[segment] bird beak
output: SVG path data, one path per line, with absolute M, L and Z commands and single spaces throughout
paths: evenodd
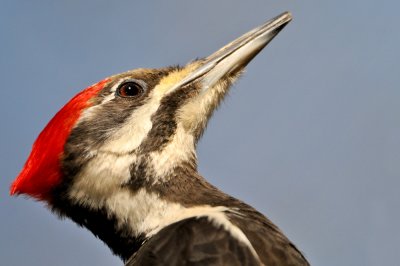
M 247 65 L 272 39 L 290 22 L 292 18 L 290 12 L 285 12 L 243 35 L 220 49 L 216 52 L 201 61 L 200 66 L 174 86 L 175 88 L 182 87 L 194 81 L 200 81 L 203 92 L 214 86 L 222 77 L 237 73 Z

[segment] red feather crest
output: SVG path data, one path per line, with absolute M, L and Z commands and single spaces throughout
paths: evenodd
M 39 135 L 33 145 L 32 150 L 22 170 L 10 187 L 10 194 L 26 194 L 40 200 L 50 200 L 50 190 L 61 182 L 60 158 L 63 153 L 65 143 L 72 129 L 78 120 L 83 110 L 90 106 L 90 100 L 102 89 L 109 79 L 105 79 L 87 88 L 79 93 L 68 102 L 50 121 Z

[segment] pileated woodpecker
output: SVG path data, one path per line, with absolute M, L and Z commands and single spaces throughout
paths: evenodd
M 210 184 L 197 172 L 196 145 L 204 130 L 210 117 L 229 89 L 230 85 L 238 78 L 244 68 L 278 33 L 291 19 L 290 13 L 284 13 L 245 34 L 208 57 L 194 61 L 183 67 L 176 66 L 157 69 L 137 69 L 109 77 L 85 89 L 69 101 L 54 117 L 40 134 L 22 171 L 11 186 L 11 194 L 25 194 L 46 203 L 52 211 L 63 217 L 69 217 L 78 224 L 87 228 L 104 242 L 128 265 L 308 265 L 306 259 L 273 223 L 250 206 L 222 192 Z

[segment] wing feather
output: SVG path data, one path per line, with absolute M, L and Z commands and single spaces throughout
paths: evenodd
M 247 245 L 235 238 L 226 230 L 222 227 L 214 224 L 206 217 L 200 218 L 190 218 L 173 224 L 166 227 L 146 241 L 136 254 L 129 259 L 125 266 L 146 265 L 216 265 L 220 266 L 224 265 L 237 266 L 242 265 L 247 266 L 260 265 L 258 258 L 255 257 Z

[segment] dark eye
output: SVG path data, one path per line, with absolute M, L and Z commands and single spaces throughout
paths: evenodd
M 145 92 L 144 91 L 143 87 L 139 84 L 135 82 L 130 81 L 120 85 L 117 90 L 118 95 L 124 97 L 136 97 Z

